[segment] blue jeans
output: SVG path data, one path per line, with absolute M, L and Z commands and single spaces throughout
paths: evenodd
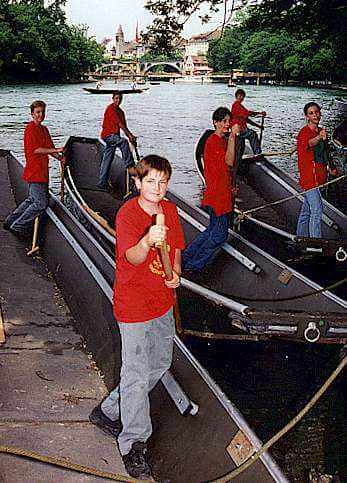
M 138 323 L 119 323 L 122 345 L 122 362 L 120 383 L 101 404 L 102 412 L 113 421 L 120 418 L 122 423 L 122 430 L 118 438 L 119 449 L 122 455 L 128 454 L 134 442 L 146 442 L 152 432 L 152 426 L 150 414 L 150 408 L 149 393 L 170 367 L 172 362 L 173 346 L 175 327 L 172 307 L 165 314 L 155 319 Z
M 117 134 L 111 134 L 104 140 L 106 144 L 101 161 L 99 177 L 98 183 L 98 187 L 103 188 L 107 187 L 110 169 L 114 156 L 116 149 L 119 148 L 122 154 L 122 159 L 126 168 L 134 164 L 134 159 L 132 154 L 130 150 L 128 141 L 124 138 Z
M 253 153 L 256 155 L 261 153 L 261 147 L 259 141 L 259 139 L 257 133 L 253 130 L 247 127 L 240 131 L 240 139 L 243 140 L 248 140 L 252 149 Z
M 27 232 L 32 228 L 32 224 L 35 218 L 44 212 L 48 205 L 48 183 L 38 182 L 29 183 L 29 193 L 27 198 L 19 205 L 15 211 L 6 218 L 5 222 L 9 224 L 11 229 L 20 232 Z
M 209 226 L 195 238 L 183 252 L 182 257 L 182 265 L 185 270 L 194 270 L 198 271 L 203 269 L 206 265 L 208 261 L 218 247 L 219 247 L 228 239 L 229 217 L 229 213 L 217 216 L 212 208 L 207 207 L 210 217 Z
M 321 221 L 323 212 L 323 208 L 322 199 L 319 189 L 317 189 L 307 192 L 304 196 L 304 201 L 300 213 L 297 224 L 297 228 L 296 232 L 298 236 L 320 238 L 322 237 L 321 226 Z

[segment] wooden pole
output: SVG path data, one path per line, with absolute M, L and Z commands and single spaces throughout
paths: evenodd
M 263 115 L 262 114 L 261 129 L 259 141 L 260 147 L 262 143 L 263 132 L 264 128 L 264 120 L 265 116 Z
M 31 250 L 28 251 L 27 254 L 29 256 L 33 255 L 35 253 L 39 250 L 39 246 L 37 244 L 38 235 L 39 227 L 39 217 L 38 215 L 35 219 L 34 226 L 33 237 L 32 241 L 32 245 Z
M 60 161 L 60 198 L 62 203 L 64 203 L 65 187 L 65 159 L 63 156 Z
M 165 239 L 164 242 L 157 247 L 159 249 L 164 270 L 166 277 L 168 281 L 172 280 L 173 276 L 172 268 L 167 245 Z M 182 325 L 176 291 L 174 293 L 175 298 L 174 313 L 176 329 L 178 335 L 181 336 L 185 333 Z M 156 225 L 165 225 L 165 214 L 156 214 Z

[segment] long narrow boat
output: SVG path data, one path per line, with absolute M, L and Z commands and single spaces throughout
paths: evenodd
M 258 336 L 287 336 L 312 342 L 319 341 L 345 342 L 347 334 L 347 302 L 331 291 L 323 291 L 321 286 L 255 245 L 238 234 L 230 230 L 229 240 L 214 256 L 211 268 L 192 278 L 182 277 L 181 308 L 186 331 L 195 334 L 214 334 L 215 336 L 238 337 L 240 333 L 244 338 Z M 67 144 L 67 164 L 65 172 L 65 183 L 69 196 L 71 207 L 83 221 L 92 235 L 97 239 L 109 256 L 113 258 L 115 241 L 113 229 L 115 214 L 123 202 L 123 196 L 126 189 L 126 177 L 122 161 L 116 155 L 111 171 L 111 180 L 115 190 L 107 192 L 96 188 L 102 150 L 102 146 L 98 140 L 71 136 Z M 190 204 L 171 191 L 166 196 L 177 205 L 187 244 L 208 225 L 208 215 L 197 207 Z
M 231 471 L 262 444 L 236 407 L 232 404 L 182 342 L 176 336 L 172 367 L 151 393 L 154 436 L 151 440 L 149 450 L 155 473 L 160 478 L 167 478 L 173 483 L 211 481 Z M 98 366 L 105 375 L 105 382 L 110 389 L 118 382 L 120 367 L 120 337 L 112 312 L 112 288 L 114 276 L 114 262 L 89 232 L 55 196 L 51 196 L 45 220 L 41 227 L 40 250 L 62 293 L 76 322 L 78 330 L 83 336 Z M 289 482 L 267 451 L 246 471 L 232 480 L 236 482 L 283 483 Z M 6 163 L 15 199 L 18 204 L 26 197 L 28 190 L 27 184 L 21 179 L 22 167 L 10 151 L 0 150 L 0 177 L 6 177 Z
M 91 94 L 111 94 L 116 90 L 120 91 L 123 94 L 137 94 L 142 93 L 149 89 L 149 88 L 126 89 L 117 89 L 116 87 L 112 89 L 100 88 L 83 88 L 83 90 Z
M 326 201 L 323 201 L 324 209 L 322 228 L 323 238 L 319 239 L 300 237 L 295 234 L 297 221 L 301 208 L 303 200 L 302 190 L 295 180 L 269 160 L 265 158 L 259 161 L 250 158 L 243 159 L 238 169 L 238 183 L 240 190 L 238 196 L 236 212 L 240 221 L 237 228 L 239 233 L 257 245 L 284 261 L 291 259 L 299 261 L 327 257 L 330 264 L 335 262 L 330 258 L 335 257 L 336 262 L 345 262 L 347 258 L 347 216 Z M 208 129 L 201 137 L 197 144 L 195 152 L 195 163 L 200 176 L 204 181 L 203 168 L 203 153 L 204 145 L 208 137 L 213 131 Z

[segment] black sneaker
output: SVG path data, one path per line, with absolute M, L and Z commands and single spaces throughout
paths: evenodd
M 101 403 L 97 406 L 96 406 L 90 414 L 89 417 L 90 422 L 98 427 L 106 433 L 111 435 L 117 438 L 122 429 L 120 420 L 113 421 L 104 414 L 101 409 Z
M 153 479 L 151 468 L 146 459 L 145 455 L 147 448 L 146 444 L 142 442 L 134 442 L 130 451 L 127 455 L 122 456 L 123 461 L 127 472 L 132 477 L 140 479 L 149 480 Z
M 3 229 L 8 230 L 10 230 L 10 224 L 8 222 L 4 221 L 3 224 Z

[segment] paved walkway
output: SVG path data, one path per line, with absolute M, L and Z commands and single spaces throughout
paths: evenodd
M 26 248 L 29 244 L 17 239 L 10 233 L 2 229 L 2 222 L 0 228 L 0 301 L 7 341 L 0 346 L 0 445 L 11 445 L 107 471 L 126 474 L 114 439 L 103 433 L 88 422 L 88 416 L 91 410 L 106 393 L 106 388 L 92 360 L 83 350 L 83 343 L 79 335 L 74 332 L 72 318 L 43 262 L 39 257 L 32 259 L 26 255 Z M 90 482 L 107 481 L 99 478 L 72 472 L 18 457 L 0 454 L 0 481 L 7 483 Z M 0 166 L 0 222 L 15 206 L 9 193 L 6 166 Z

